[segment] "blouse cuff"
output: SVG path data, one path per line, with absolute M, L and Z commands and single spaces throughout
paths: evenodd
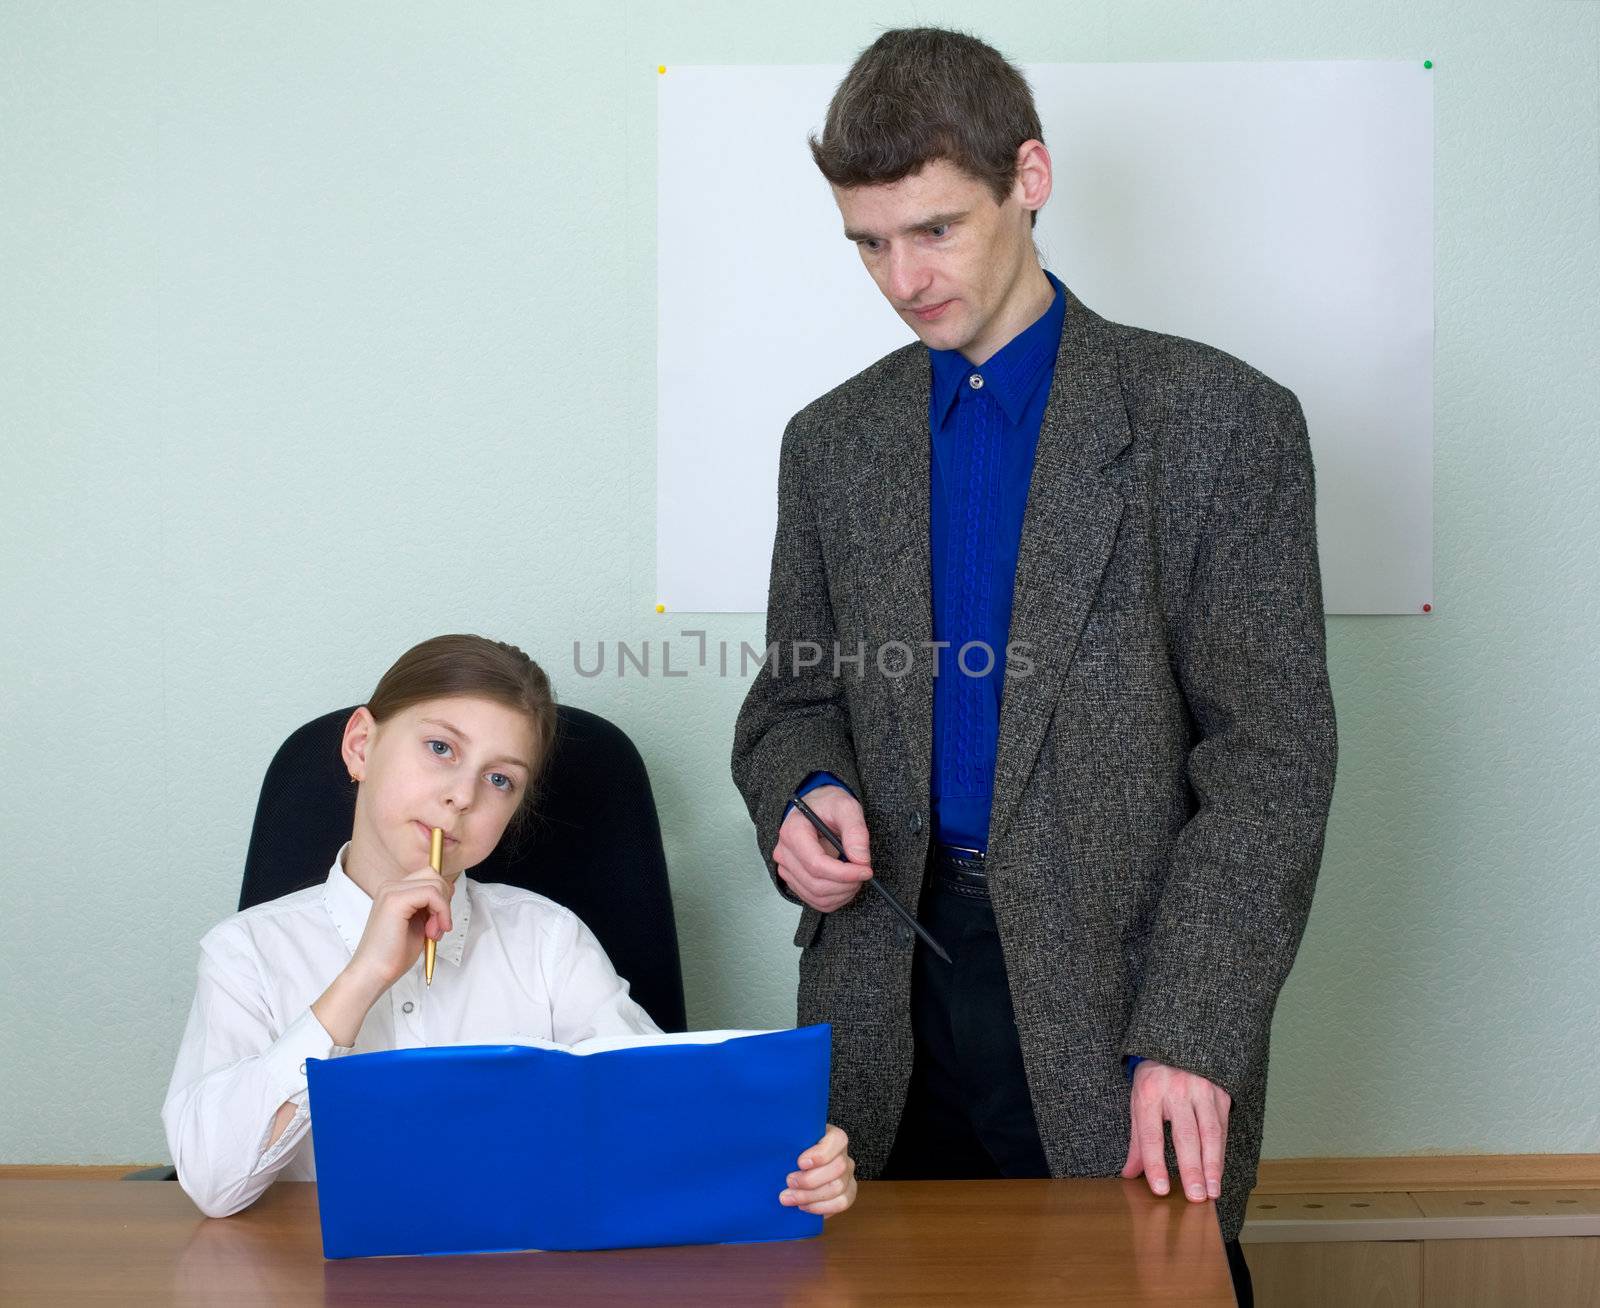
M 338 1046 L 308 1006 L 285 1030 L 264 1056 L 269 1066 L 271 1081 L 277 1102 L 283 1102 L 307 1090 L 305 1062 L 308 1058 L 331 1058 L 350 1052 L 350 1047 Z
M 263 1139 L 261 1155 L 252 1171 L 256 1173 L 272 1168 L 282 1156 L 299 1141 L 309 1123 L 308 1088 L 305 1063 L 308 1058 L 333 1058 L 350 1053 L 353 1047 L 337 1045 L 308 1006 L 289 1026 L 264 1056 L 273 1087 L 272 1097 L 276 1103 L 295 1102 L 295 1114 L 277 1139 L 269 1147 Z

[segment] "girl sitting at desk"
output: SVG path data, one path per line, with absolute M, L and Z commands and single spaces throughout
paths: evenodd
M 524 818 L 557 721 L 545 672 L 517 647 L 475 636 L 449 634 L 424 642 L 401 656 L 345 726 L 342 755 L 358 788 L 353 830 L 322 883 L 236 913 L 202 938 L 197 989 L 161 1116 L 180 1182 L 202 1211 L 216 1218 L 247 1208 L 276 1179 L 315 1179 L 305 1060 L 436 1043 L 498 1043 L 511 1035 L 571 1044 L 593 1037 L 656 1033 L 656 1024 L 632 998 L 596 938 L 572 912 L 533 892 L 462 876 L 489 856 L 510 823 Z M 787 1179 L 779 1201 L 825 1216 L 847 1209 L 857 1191 L 845 1133 L 832 1124 Z M 448 1154 L 450 1132 L 488 1129 L 441 1107 L 438 1138 L 404 1146 Z M 439 970 L 423 1004 L 419 960 L 427 940 L 435 941 Z M 442 873 L 428 865 L 433 828 L 444 831 Z

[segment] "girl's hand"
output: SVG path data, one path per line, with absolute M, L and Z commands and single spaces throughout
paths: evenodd
M 827 1217 L 842 1212 L 852 1204 L 857 1194 L 854 1159 L 847 1153 L 848 1139 L 846 1133 L 836 1125 L 829 1124 L 823 1138 L 798 1159 L 801 1170 L 788 1176 L 786 1189 L 779 1196 L 781 1203 Z
M 450 901 L 453 888 L 437 873 L 426 865 L 400 880 L 385 883 L 375 895 L 365 928 L 347 970 L 375 990 L 374 998 L 384 993 L 415 964 L 426 939 L 438 940 L 451 929 Z

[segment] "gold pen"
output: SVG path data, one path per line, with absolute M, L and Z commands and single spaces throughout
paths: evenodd
M 430 855 L 430 864 L 435 873 L 441 873 L 444 832 L 439 828 L 431 828 Z M 429 937 L 425 943 L 425 956 L 424 960 L 425 984 L 431 986 L 436 960 L 437 941 Z

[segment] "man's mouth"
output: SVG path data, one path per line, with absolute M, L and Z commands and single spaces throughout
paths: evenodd
M 948 300 L 938 304 L 921 309 L 914 308 L 910 311 L 921 320 L 930 321 L 940 316 L 952 301 Z

